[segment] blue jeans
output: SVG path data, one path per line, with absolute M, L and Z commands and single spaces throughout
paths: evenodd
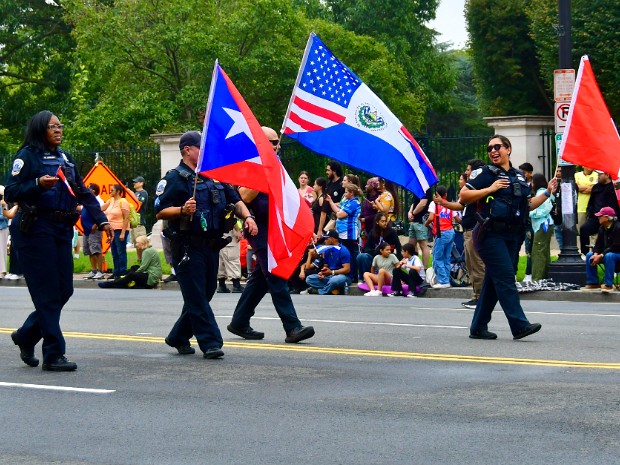
M 360 253 L 357 257 L 356 261 L 357 263 L 357 267 L 358 279 L 363 279 L 363 274 L 370 271 L 372 264 L 373 259 L 373 255 L 366 253 Z
M 351 280 L 349 276 L 340 274 L 341 275 L 327 276 L 321 279 L 318 274 L 314 274 L 306 277 L 306 283 L 311 287 L 317 289 L 319 294 L 323 295 L 331 293 L 332 290 L 337 289 L 343 290 L 346 283 L 350 284 Z
M 513 233 L 502 233 L 488 232 L 486 236 L 482 241 L 478 241 L 479 225 L 473 230 L 473 240 L 477 250 L 486 267 L 486 271 L 480 296 L 474 314 L 470 328 L 470 333 L 477 333 L 487 330 L 495 305 L 499 302 L 508 320 L 512 334 L 515 335 L 522 331 L 529 323 L 520 304 L 520 300 L 515 282 L 515 275 L 517 267 L 520 249 L 523 242 L 523 234 Z
M 604 256 L 601 262 L 604 266 L 605 271 L 604 276 L 604 284 L 609 287 L 613 286 L 616 262 L 620 261 L 620 254 L 616 253 L 608 252 Z M 586 284 L 598 284 L 598 274 L 596 265 L 591 265 L 590 261 L 593 254 L 593 252 L 588 252 L 586 255 Z
M 450 284 L 450 274 L 451 252 L 454 242 L 455 233 L 453 229 L 450 229 L 445 231 L 441 231 L 441 236 L 435 238 L 435 242 L 433 248 L 433 267 L 439 284 Z
M 125 236 L 122 242 L 120 238 L 121 230 L 115 230 L 113 239 L 110 247 L 111 249 L 113 260 L 114 271 L 113 273 L 115 277 L 120 277 L 127 273 L 127 255 L 126 248 L 129 237 L 129 232 L 125 231 Z

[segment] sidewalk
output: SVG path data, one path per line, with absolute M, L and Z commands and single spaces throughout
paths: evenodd
M 575 291 L 539 291 L 520 294 L 521 300 L 569 301 L 574 302 L 590 302 L 599 303 L 603 302 L 614 303 L 620 303 L 620 291 L 615 291 L 611 293 L 607 294 L 597 291 L 589 291 L 577 290 Z M 453 287 L 445 289 L 428 289 L 424 298 L 419 300 L 438 298 L 458 299 L 464 301 L 472 299 L 472 291 L 470 287 Z M 74 287 L 81 289 L 98 289 L 97 281 L 89 279 L 84 279 L 87 274 L 74 274 Z M 27 287 L 24 279 L 12 281 L 0 279 L 0 287 Z M 166 283 L 160 282 L 158 288 L 153 290 L 174 290 L 181 291 L 177 282 Z M 350 296 L 362 296 L 365 291 L 358 289 L 356 285 L 351 285 L 350 290 Z M 323 296 L 328 299 L 332 296 Z M 228 282 L 230 289 L 232 283 Z

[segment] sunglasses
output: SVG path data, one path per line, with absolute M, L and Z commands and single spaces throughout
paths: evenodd
M 280 141 L 278 140 L 270 140 L 271 144 L 275 147 L 277 147 Z
M 507 148 L 505 144 L 493 144 L 495 145 L 491 145 L 487 146 L 487 153 L 489 153 L 494 150 L 497 151 L 499 151 L 501 147 L 505 147 Z

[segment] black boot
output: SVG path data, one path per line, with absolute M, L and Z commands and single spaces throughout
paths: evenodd
M 239 293 L 243 292 L 243 288 L 240 284 L 240 279 L 232 279 L 232 288 L 233 286 L 232 292 L 235 293 Z
M 225 278 L 220 278 L 219 280 L 218 278 L 219 285 L 217 291 L 217 293 L 230 293 L 231 291 L 226 287 Z

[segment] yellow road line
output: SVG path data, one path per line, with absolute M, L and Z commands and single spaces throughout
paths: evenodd
M 446 361 L 466 363 L 479 363 L 560 367 L 620 370 L 620 363 L 598 362 L 589 362 L 561 360 L 516 358 L 443 354 L 374 350 L 300 345 L 260 343 L 252 342 L 236 342 L 226 341 L 226 347 L 233 348 L 280 351 L 356 356 L 361 357 L 381 357 L 403 359 L 411 359 L 435 361 Z M 75 332 L 64 332 L 64 337 L 75 338 L 106 340 L 154 343 L 163 344 L 163 336 L 140 336 Z M 0 333 L 10 333 L 14 329 L 0 328 Z

